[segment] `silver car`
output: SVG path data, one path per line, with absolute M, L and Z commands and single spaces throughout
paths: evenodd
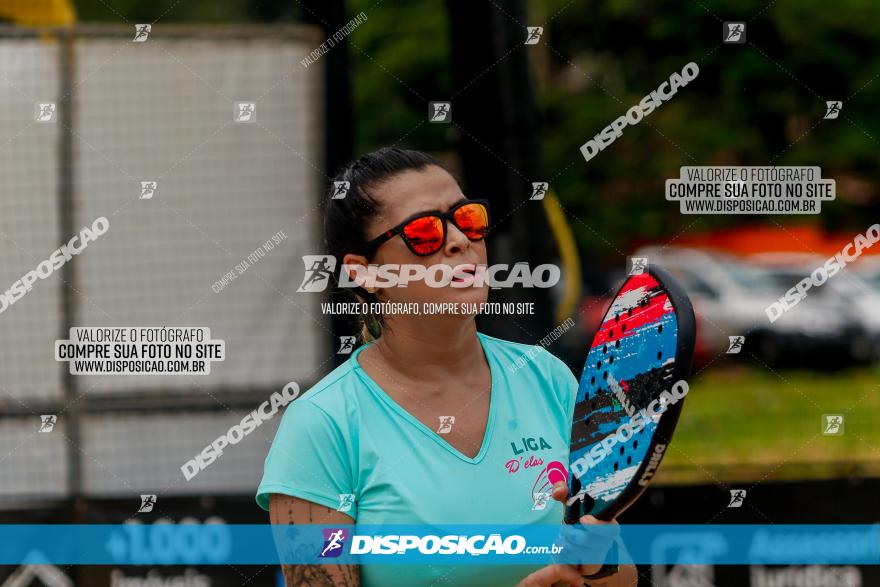
M 856 320 L 845 299 L 828 291 L 813 296 L 814 290 L 802 302 L 771 323 L 767 309 L 800 279 L 810 273 L 796 273 L 797 278 L 790 274 L 776 272 L 729 255 L 682 247 L 646 247 L 636 253 L 665 268 L 679 280 L 692 299 L 698 319 L 698 342 L 719 356 L 728 350 L 730 336 L 746 335 L 745 350 L 769 365 L 814 365 L 818 359 L 823 366 L 842 365 L 864 357 L 868 338 L 863 324 Z

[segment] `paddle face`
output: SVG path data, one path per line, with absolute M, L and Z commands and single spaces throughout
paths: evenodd
M 580 381 L 572 428 L 569 471 L 569 496 L 566 521 L 574 524 L 580 515 L 590 514 L 600 519 L 611 520 L 635 501 L 648 485 L 662 458 L 673 433 L 687 390 L 685 379 L 689 376 L 695 339 L 695 320 L 690 302 L 678 284 L 663 270 L 653 266 L 642 274 L 629 277 L 613 300 L 593 340 Z

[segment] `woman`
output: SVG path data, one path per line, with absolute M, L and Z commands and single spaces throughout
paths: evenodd
M 364 315 L 362 337 L 366 343 L 287 409 L 267 458 L 257 500 L 275 524 L 559 524 L 563 505 L 542 500 L 540 488 L 554 482 L 553 499 L 564 501 L 571 416 L 578 383 L 566 365 L 544 350 L 514 372 L 513 364 L 536 347 L 504 341 L 478 333 L 473 314 L 416 314 Z M 383 149 L 360 158 L 334 179 L 350 183 L 346 197 L 328 201 L 325 230 L 329 253 L 346 265 L 399 264 L 486 266 L 487 260 L 488 203 L 467 200 L 455 179 L 434 158 L 417 151 Z M 296 565 L 283 568 L 288 587 L 304 585 L 520 585 L 524 586 L 583 585 L 582 574 L 594 574 L 601 566 L 553 565 L 537 569 L 519 565 L 498 567 L 433 565 L 402 568 L 395 565 Z M 457 276 L 457 286 L 431 287 L 423 280 L 403 287 L 357 289 L 360 302 L 480 304 L 487 301 L 488 286 L 471 286 L 472 276 Z M 615 575 L 590 584 L 635 585 L 635 567 L 623 566 Z M 354 495 L 352 506 L 340 508 L 341 498 Z M 586 515 L 581 523 L 603 523 Z

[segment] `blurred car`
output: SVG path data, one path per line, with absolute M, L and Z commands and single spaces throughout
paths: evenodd
M 860 258 L 857 263 L 850 266 L 856 274 L 876 292 L 880 293 L 880 257 L 874 256 L 875 257 Z
M 622 274 L 607 273 L 599 271 L 594 273 L 584 286 L 584 292 L 578 304 L 578 311 L 575 317 L 576 322 L 574 327 L 563 337 L 559 341 L 558 355 L 571 366 L 582 369 L 591 343 L 601 323 L 602 319 L 610 306 L 612 298 L 623 281 Z M 581 374 L 579 369 L 576 374 Z
M 859 363 L 880 361 L 880 288 L 874 286 L 863 277 L 862 273 L 852 270 L 853 265 L 845 268 L 826 280 L 820 287 L 812 286 L 806 297 L 799 305 L 816 312 L 821 305 L 811 304 L 811 300 L 822 299 L 831 300 L 826 307 L 836 312 L 831 317 L 840 320 L 843 324 L 856 323 L 861 329 L 851 329 L 849 333 L 850 339 L 848 350 L 851 359 Z M 817 255 L 781 254 L 760 254 L 753 259 L 764 267 L 768 277 L 776 281 L 786 291 L 823 264 L 827 259 Z
M 847 308 L 847 301 L 834 295 L 812 295 L 771 323 L 765 310 L 808 272 L 789 283 L 788 278 L 729 255 L 681 247 L 645 247 L 634 255 L 648 257 L 650 263 L 666 268 L 681 284 L 692 299 L 698 323 L 698 363 L 713 360 L 728 349 L 730 336 L 746 335 L 743 352 L 750 352 L 771 366 L 810 366 L 820 359 L 823 366 L 839 366 L 864 356 L 865 329 Z

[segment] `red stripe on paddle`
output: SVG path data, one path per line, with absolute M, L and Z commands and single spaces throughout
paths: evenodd
M 603 323 L 592 343 L 591 348 L 601 346 L 632 335 L 638 328 L 657 321 L 665 314 L 673 312 L 673 308 L 664 309 L 669 297 L 665 292 L 649 299 L 648 306 L 636 306 L 631 317 L 626 311 L 621 313 L 619 322 L 612 317 Z

